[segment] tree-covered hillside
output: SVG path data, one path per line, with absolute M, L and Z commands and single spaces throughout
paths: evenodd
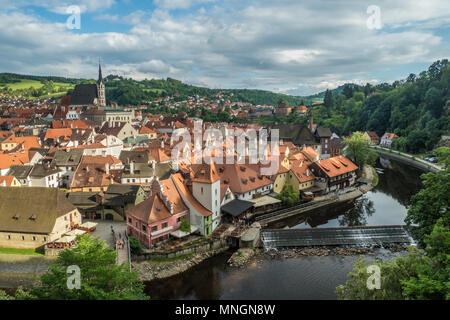
M 303 100 L 306 104 L 307 99 L 300 97 L 270 92 L 270 91 L 247 89 L 211 89 L 203 87 L 193 86 L 172 78 L 145 80 L 139 81 L 131 79 L 125 79 L 115 75 L 106 76 L 106 92 L 108 99 L 121 105 L 137 105 L 156 98 L 161 97 L 177 95 L 176 100 L 181 101 L 186 100 L 189 96 L 193 96 L 197 95 L 212 100 L 219 94 L 233 102 L 249 102 L 258 105 L 276 105 L 279 100 L 283 97 L 290 105 L 299 105 Z
M 432 149 L 443 134 L 448 134 L 450 130 L 450 63 L 445 59 L 433 63 L 429 68 L 418 75 L 411 74 L 404 80 L 396 81 L 391 84 L 384 83 L 376 86 L 369 85 L 363 86 L 348 86 L 344 87 L 341 94 L 326 93 L 323 106 L 316 107 L 312 110 L 315 122 L 325 126 L 335 128 L 342 134 L 346 135 L 355 131 L 375 131 L 380 136 L 386 132 L 392 132 L 401 137 L 394 144 L 397 149 L 408 152 L 416 153 Z

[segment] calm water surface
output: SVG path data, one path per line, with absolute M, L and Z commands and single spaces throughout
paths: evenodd
M 227 267 L 226 263 L 232 252 L 222 254 L 206 261 L 183 274 L 164 280 L 153 281 L 147 284 L 146 291 L 152 299 L 315 299 L 336 299 L 335 290 L 336 286 L 345 283 L 348 274 L 357 258 L 356 256 L 335 256 L 317 257 L 313 256 L 282 260 L 264 260 L 242 269 L 236 269 Z M 379 175 L 379 182 L 378 186 L 351 204 L 319 211 L 310 216 L 294 217 L 270 226 L 276 228 L 300 228 L 350 226 L 365 225 L 394 225 L 403 224 L 411 196 L 421 188 L 420 177 L 421 172 L 398 162 L 380 159 L 375 167 L 384 168 L 384 173 Z M 383 260 L 390 259 L 395 255 L 385 250 L 381 249 L 375 253 L 368 255 L 368 259 L 379 258 Z

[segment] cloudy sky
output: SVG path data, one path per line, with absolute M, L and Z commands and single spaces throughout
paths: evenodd
M 95 78 L 98 60 L 102 60 L 104 74 L 117 74 L 138 79 L 172 77 L 192 84 L 216 88 L 257 88 L 299 95 L 312 94 L 347 82 L 364 83 L 390 82 L 424 70 L 435 60 L 450 57 L 450 0 L 411 1 L 407 0 L 346 1 L 250 0 L 77 0 L 0 0 L 0 72 L 12 72 L 26 74 Z M 80 10 L 80 28 L 76 30 L 78 20 L 71 15 Z

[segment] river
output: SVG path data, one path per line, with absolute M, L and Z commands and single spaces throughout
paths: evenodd
M 261 260 L 241 269 L 232 268 L 225 265 L 232 252 L 227 252 L 206 261 L 182 274 L 167 279 L 153 281 L 146 284 L 146 293 L 153 299 L 271 299 L 336 299 L 335 290 L 336 286 L 344 284 L 358 256 L 309 256 L 280 260 Z M 281 228 L 299 228 L 368 225 L 398 225 L 404 223 L 411 196 L 421 189 L 420 174 L 423 172 L 398 162 L 381 158 L 377 162 L 376 168 L 383 168 L 384 172 L 379 175 L 379 183 L 374 189 L 348 205 L 320 211 L 308 217 L 294 217 L 270 226 Z M 379 258 L 387 261 L 396 255 L 382 248 L 374 253 L 367 255 L 368 259 Z

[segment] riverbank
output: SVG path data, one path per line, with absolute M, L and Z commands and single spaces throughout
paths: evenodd
M 438 172 L 443 168 L 439 165 L 432 163 L 426 161 L 416 157 L 416 156 L 404 153 L 394 150 L 390 149 L 382 148 L 378 146 L 371 147 L 380 155 L 387 158 L 396 160 L 424 171 Z
M 138 261 L 132 262 L 132 270 L 137 270 L 140 276 L 140 280 L 145 282 L 154 280 L 167 278 L 184 272 L 206 260 L 229 249 L 227 248 L 221 248 L 219 249 L 200 253 L 169 259 L 151 259 L 144 261 L 136 262 Z
M 253 249 L 238 249 L 227 262 L 230 267 L 242 268 L 255 263 L 259 263 L 265 260 L 281 260 L 293 258 L 299 258 L 307 256 L 346 256 L 365 255 L 377 252 L 381 247 L 372 247 L 368 248 L 364 247 L 328 247 L 324 246 L 322 247 L 283 248 L 276 250 Z M 405 252 L 407 251 L 407 246 L 398 244 L 388 245 L 382 247 L 392 253 Z
M 8 254 L 0 254 L 0 287 L 5 288 L 16 288 L 19 286 L 28 286 L 34 283 L 39 277 L 39 276 L 47 271 L 50 265 L 54 260 L 54 258 L 41 255 Z

